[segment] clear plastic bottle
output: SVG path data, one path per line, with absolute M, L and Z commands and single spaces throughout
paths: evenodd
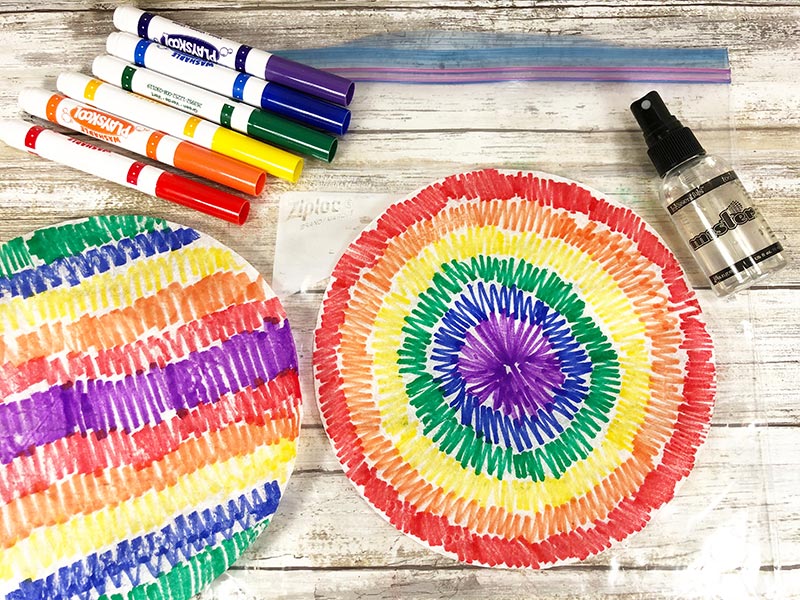
M 787 261 L 781 244 L 757 209 L 733 170 L 720 158 L 707 154 L 689 128 L 685 127 L 670 113 L 657 93 L 653 91 L 631 105 L 631 109 L 644 133 L 650 158 L 663 179 L 660 192 L 662 204 L 718 296 L 725 296 L 748 287 L 786 265 Z

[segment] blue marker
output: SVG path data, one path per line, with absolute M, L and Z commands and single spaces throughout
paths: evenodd
M 345 134 L 349 126 L 351 112 L 344 107 L 329 103 L 280 85 L 263 80 L 248 74 L 238 72 L 200 57 L 189 55 L 148 40 L 142 39 L 127 33 L 112 33 L 107 40 L 108 53 L 135 64 L 232 98 L 338 135 Z M 214 58 L 212 50 L 204 49 L 204 53 L 210 58 Z M 197 44 L 193 49 L 195 53 L 199 53 Z

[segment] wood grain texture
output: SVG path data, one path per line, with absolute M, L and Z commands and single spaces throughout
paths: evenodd
M 670 47 L 720 46 L 729 48 L 734 84 L 709 91 L 668 85 L 672 109 L 695 128 L 705 147 L 732 156 L 738 173 L 796 260 L 787 269 L 750 291 L 725 301 L 715 299 L 657 203 L 656 182 L 640 136 L 627 112 L 628 102 L 650 86 L 583 86 L 588 102 L 566 102 L 563 84 L 514 83 L 449 87 L 360 84 L 353 106 L 353 126 L 332 166 L 311 161 L 295 187 L 271 178 L 267 193 L 255 200 L 249 222 L 241 229 L 0 146 L 0 241 L 66 219 L 101 213 L 139 213 L 162 217 L 200 229 L 235 249 L 268 277 L 272 274 L 278 206 L 288 191 L 335 191 L 363 195 L 386 192 L 401 198 L 433 180 L 474 167 L 542 170 L 581 181 L 634 209 L 667 239 L 697 290 L 717 349 L 719 388 L 712 428 L 695 470 L 675 497 L 640 534 L 588 562 L 538 572 L 468 568 L 422 548 L 376 515 L 347 481 L 322 430 L 311 388 L 310 341 L 321 297 L 319 291 L 287 298 L 285 304 L 295 331 L 305 394 L 304 426 L 297 468 L 271 527 L 230 574 L 204 596 L 205 600 L 268 598 L 611 598 L 627 600 L 665 598 L 800 598 L 800 287 L 800 52 L 800 2 L 794 0 L 702 1 L 591 1 L 387 0 L 211 1 L 154 0 L 142 6 L 174 19 L 258 47 L 275 50 L 326 45 L 379 33 L 431 29 L 489 31 L 591 37 L 628 45 L 653 44 Z M 17 116 L 16 95 L 22 86 L 54 88 L 56 75 L 66 69 L 86 72 L 112 30 L 111 9 L 123 3 L 55 0 L 49 3 L 0 1 L 0 117 Z

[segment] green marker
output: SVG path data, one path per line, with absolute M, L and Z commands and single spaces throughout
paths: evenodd
M 121 59 L 106 55 L 97 57 L 93 64 L 93 72 L 96 77 L 130 91 L 224 126 L 277 146 L 328 162 L 332 161 L 337 149 L 338 141 L 335 137 L 264 111 L 145 68 L 139 68 Z

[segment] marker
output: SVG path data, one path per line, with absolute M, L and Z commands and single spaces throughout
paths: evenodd
M 115 56 L 217 93 L 339 135 L 345 134 L 349 126 L 351 113 L 348 109 L 317 99 L 296 91 L 219 65 L 207 60 L 177 51 L 160 44 L 125 33 L 112 33 L 107 40 L 107 51 Z
M 351 80 L 244 45 L 209 34 L 135 8 L 131 6 L 120 6 L 114 12 L 113 21 L 117 29 L 155 41 L 182 52 L 220 64 L 240 72 L 250 74 L 329 101 L 346 106 L 350 104 L 354 93 L 355 85 Z
M 0 120 L 0 139 L 10 146 L 53 161 L 168 201 L 182 205 L 221 219 L 241 225 L 246 221 L 250 207 L 247 200 L 126 157 L 59 133 L 21 120 Z
M 122 74 L 127 69 L 133 69 L 133 75 L 129 76 L 128 86 L 131 91 L 172 106 L 273 144 L 330 162 L 335 154 L 339 141 L 334 137 L 238 102 L 233 101 L 222 96 L 149 69 L 137 69 L 127 62 L 124 53 L 115 53 L 119 58 L 108 56 L 97 57 L 93 65 L 93 73 L 101 79 L 114 83 L 122 80 Z M 140 41 L 157 49 L 154 43 L 125 34 L 111 34 L 131 38 L 135 46 Z M 163 48 L 169 55 L 174 51 Z M 193 61 L 200 59 L 186 56 Z
M 137 122 L 254 166 L 269 173 L 292 182 L 296 182 L 302 170 L 303 160 L 287 152 L 272 147 L 241 134 L 126 91 L 114 86 L 78 73 L 62 73 L 57 80 L 57 89 L 67 96 L 119 116 L 126 117 L 135 115 Z
M 19 106 L 28 113 L 158 161 L 252 195 L 260 195 L 264 188 L 266 177 L 265 171 L 186 141 L 182 141 L 174 137 L 70 99 L 61 94 L 54 94 L 43 89 L 25 88 L 19 94 Z

